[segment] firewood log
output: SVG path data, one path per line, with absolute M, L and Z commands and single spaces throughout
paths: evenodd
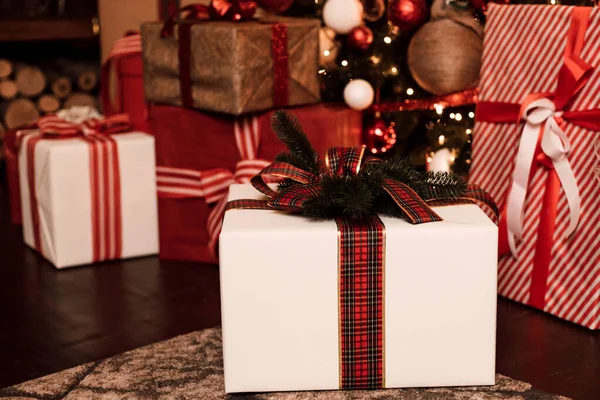
M 46 86 L 46 76 L 39 67 L 31 66 L 21 66 L 16 69 L 16 77 L 15 81 L 19 92 L 26 97 L 33 97 L 42 93 Z
M 37 104 L 38 108 L 43 114 L 50 113 L 57 111 L 60 107 L 61 103 L 59 99 L 55 96 L 51 94 L 44 94 L 38 98 Z
M 18 90 L 16 83 L 12 80 L 7 79 L 7 80 L 0 81 L 0 97 L 1 97 L 8 100 L 12 99 L 17 96 Z
M 7 129 L 13 129 L 34 121 L 40 116 L 39 112 L 35 104 L 31 100 L 24 98 L 20 98 L 10 102 L 8 105 L 4 114 L 4 119 Z
M 0 78 L 4 79 L 9 77 L 12 74 L 13 70 L 13 64 L 8 60 L 4 59 L 0 59 Z
M 76 92 L 71 95 L 64 103 L 64 108 L 70 108 L 74 106 L 84 106 L 97 107 L 96 103 L 96 99 L 92 96 L 86 93 L 82 93 Z

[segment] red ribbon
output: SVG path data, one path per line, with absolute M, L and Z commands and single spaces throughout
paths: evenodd
M 207 20 L 218 21 L 228 21 L 235 22 L 252 20 L 257 7 L 256 2 L 251 0 L 212 0 L 209 6 L 194 4 L 183 7 L 166 21 L 161 31 L 161 36 L 165 38 L 173 36 L 175 26 L 178 25 L 179 40 L 178 45 L 179 75 L 181 99 L 183 107 L 194 107 L 194 102 L 192 91 L 193 83 L 191 77 L 191 55 L 193 51 L 191 41 L 191 29 L 194 24 L 206 22 Z M 272 28 L 271 41 L 271 53 L 273 64 L 273 106 L 280 107 L 289 105 L 289 89 L 288 43 L 287 28 L 283 23 L 270 23 Z M 179 23 L 178 18 L 183 14 L 183 23 Z
M 477 104 L 478 88 L 472 88 L 462 91 L 440 96 L 429 97 L 425 99 L 410 99 L 398 102 L 388 102 L 375 104 L 369 108 L 369 112 L 394 112 L 403 111 L 426 110 L 434 110 L 438 107 L 444 108 L 451 107 L 456 107 Z
M 36 146 L 40 141 L 49 140 L 81 139 L 88 143 L 90 154 L 90 172 L 92 211 L 93 262 L 120 258 L 122 251 L 122 226 L 119 159 L 117 146 L 115 140 L 109 135 L 129 131 L 129 119 L 127 115 L 119 114 L 103 120 L 91 119 L 79 124 L 63 120 L 55 115 L 51 115 L 40 118 L 32 127 L 38 126 L 39 131 L 21 131 L 19 138 L 19 146 L 23 141 L 24 137 L 30 137 L 26 142 L 29 196 L 35 249 L 44 255 L 41 238 L 40 219 L 35 180 L 35 152 Z
M 260 133 L 258 129 L 258 121 L 256 117 L 240 119 L 234 123 L 234 132 L 237 146 L 241 159 L 236 165 L 235 172 L 222 168 L 211 169 L 206 171 L 200 171 L 180 168 L 157 166 L 158 195 L 162 198 L 182 199 L 197 198 L 204 198 L 207 204 L 215 204 L 214 209 L 210 212 L 207 222 L 207 228 L 209 235 L 209 249 L 216 261 L 217 257 L 216 249 L 230 186 L 235 183 L 247 183 L 258 173 L 270 163 L 257 157 L 260 144 Z
M 586 7 L 574 7 L 571 16 L 571 23 L 567 34 L 564 61 L 559 72 L 556 91 L 549 93 L 533 93 L 527 96 L 521 104 L 486 101 L 480 101 L 477 105 L 476 121 L 499 123 L 520 123 L 522 110 L 534 101 L 544 98 L 552 99 L 557 111 L 563 111 L 562 120 L 590 130 L 600 130 L 600 109 L 584 110 L 568 110 L 569 104 L 585 85 L 590 77 L 593 67 L 579 57 L 583 46 L 591 9 Z M 557 211 L 557 205 L 561 189 L 558 177 L 548 157 L 542 152 L 540 143 L 543 132 L 540 132 L 530 177 L 530 181 L 537 168 L 543 167 L 548 170 L 543 199 L 543 209 L 537 233 L 537 240 L 532 274 L 529 304 L 540 309 L 544 309 L 548 270 L 551 261 Z M 500 232 L 499 255 L 509 253 L 508 232 L 506 218 L 506 206 L 503 207 L 499 226 Z

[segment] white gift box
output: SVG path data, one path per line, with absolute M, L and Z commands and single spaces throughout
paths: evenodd
M 226 392 L 247 392 L 338 389 L 340 379 L 338 309 L 338 235 L 335 221 L 315 221 L 298 215 L 268 210 L 231 210 L 226 213 L 220 238 L 220 267 L 225 384 Z M 493 385 L 495 380 L 496 284 L 498 231 L 496 226 L 477 205 L 458 205 L 433 208 L 445 220 L 413 226 L 404 220 L 381 216 L 386 229 L 384 285 L 384 354 L 385 388 L 436 386 Z M 251 185 L 235 185 L 230 188 L 229 200 L 264 198 Z
M 92 201 L 90 171 L 90 153 L 89 144 L 81 138 L 53 140 L 41 140 L 36 144 L 34 152 L 36 194 L 42 254 L 58 268 L 62 268 L 93 263 Z M 122 218 L 122 258 L 158 254 L 158 230 L 154 138 L 146 133 L 133 132 L 116 134 L 111 136 L 115 141 L 118 151 L 121 202 L 120 207 Z M 19 174 L 23 223 L 23 236 L 26 244 L 35 249 L 34 232 L 28 178 L 27 144 L 34 134 L 25 134 L 19 153 Z

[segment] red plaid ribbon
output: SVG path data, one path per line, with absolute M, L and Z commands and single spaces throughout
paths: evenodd
M 384 331 L 383 320 L 385 236 L 385 228 L 378 216 L 374 215 L 364 220 L 358 221 L 342 218 L 336 218 L 337 227 L 340 234 L 338 243 L 339 279 L 340 369 L 341 367 L 340 389 L 378 389 L 384 387 Z
M 93 256 L 93 262 L 120 258 L 122 251 L 122 227 L 120 178 L 118 149 L 116 142 L 110 135 L 130 131 L 128 115 L 119 114 L 103 120 L 93 118 L 80 123 L 69 122 L 54 115 L 49 115 L 41 118 L 32 126 L 39 129 L 18 132 L 19 145 L 25 145 L 28 170 L 28 180 L 29 196 L 35 249 L 43 254 L 52 249 L 43 249 L 41 237 L 41 225 L 35 176 L 36 176 L 35 151 L 37 145 L 40 141 L 62 139 L 83 140 L 88 144 L 90 155 L 90 168 L 92 224 Z
M 363 220 L 355 220 L 344 217 L 335 218 L 338 230 L 339 295 L 340 389 L 376 389 L 384 387 L 384 336 L 383 315 L 385 251 L 385 226 L 376 214 Z M 251 181 L 254 187 L 270 199 L 266 200 L 241 199 L 228 202 L 225 211 L 235 209 L 272 209 L 282 211 L 301 212 L 304 203 L 321 192 L 320 177 L 286 163 L 276 162 L 261 170 Z M 383 189 L 390 195 L 409 223 L 418 224 L 442 220 L 419 195 L 406 184 L 387 178 L 383 183 Z M 380 159 L 364 158 L 364 146 L 360 148 L 333 148 L 328 151 L 325 158 L 326 174 L 341 176 L 357 175 L 363 163 L 380 163 Z M 474 186 L 468 188 L 464 197 L 441 202 L 439 204 L 457 204 L 478 201 L 488 203 L 497 212 L 492 199 L 481 189 Z M 265 181 L 262 175 L 276 175 L 299 183 L 279 192 L 271 189 Z
M 159 166 L 157 168 L 158 196 L 164 198 L 182 199 L 191 198 L 204 198 L 207 204 L 216 204 L 208 216 L 207 227 L 209 235 L 209 248 L 216 260 L 216 247 L 221 229 L 223 216 L 227 203 L 227 198 L 230 186 L 235 183 L 248 183 L 256 174 L 269 165 L 268 161 L 257 158 L 260 144 L 260 133 L 258 127 L 258 121 L 257 117 L 238 119 L 234 124 L 234 131 L 237 147 L 242 159 L 236 165 L 235 172 L 222 168 L 200 171 L 189 169 Z

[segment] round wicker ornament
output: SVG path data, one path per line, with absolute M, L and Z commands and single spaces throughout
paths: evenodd
M 450 19 L 438 19 L 427 23 L 421 27 L 413 37 L 408 48 L 408 65 L 413 78 L 422 88 L 435 95 L 442 95 L 462 90 L 476 86 L 478 82 L 482 50 L 482 38 L 472 29 Z

